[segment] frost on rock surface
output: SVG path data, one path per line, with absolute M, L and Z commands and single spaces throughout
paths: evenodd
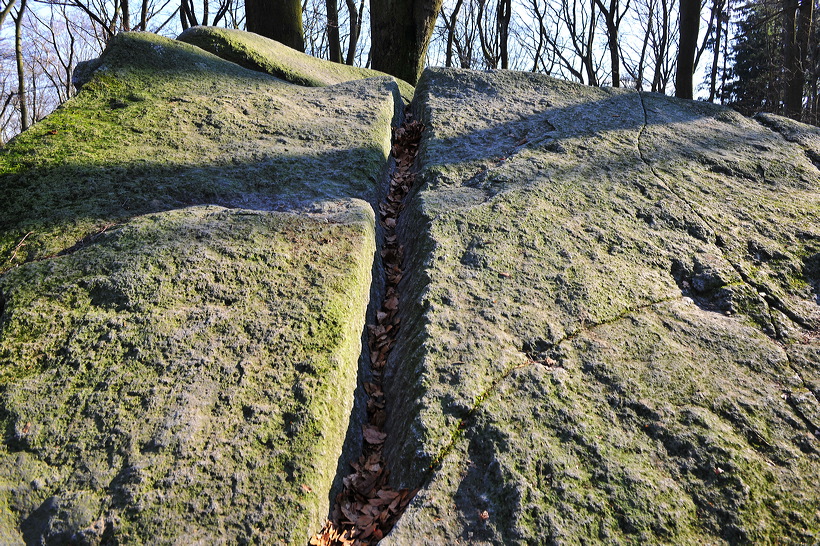
M 794 123 L 784 135 L 724 108 L 657 95 L 586 87 L 531 74 L 428 69 L 417 86 L 414 107 L 426 127 L 419 157 L 421 182 L 398 229 L 413 234 L 403 286 L 402 327 L 385 389 L 390 393 L 387 452 L 392 470 L 409 486 L 423 488 L 384 544 L 508 544 L 649 542 L 679 544 L 788 542 L 800 544 L 820 541 L 820 352 L 818 291 L 820 278 L 820 172 L 810 157 L 815 130 Z

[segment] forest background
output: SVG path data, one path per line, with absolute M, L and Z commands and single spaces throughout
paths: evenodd
M 511 69 L 537 72 L 593 86 L 617 86 L 674 95 L 679 48 L 693 33 L 681 32 L 681 4 L 687 0 L 445 0 L 436 8 L 432 37 L 423 62 L 428 65 L 483 69 Z M 209 25 L 248 29 L 245 0 L 0 0 L 0 146 L 75 94 L 71 76 L 78 62 L 99 56 L 108 40 L 120 31 L 145 30 L 172 37 L 190 26 Z M 816 125 L 820 122 L 820 27 L 814 15 L 819 0 L 701 0 L 695 45 L 694 94 L 697 99 L 727 104 L 748 115 L 761 111 L 778 113 Z M 372 5 L 364 0 L 301 0 L 302 50 L 314 56 L 360 66 L 373 66 L 370 25 Z M 251 15 L 254 0 L 250 0 L 248 11 Z M 252 15 L 250 29 L 257 23 Z M 375 5 L 386 0 L 370 0 Z

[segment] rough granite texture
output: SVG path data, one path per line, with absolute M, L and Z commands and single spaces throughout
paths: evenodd
M 297 84 L 313 87 L 331 85 L 353 80 L 383 76 L 387 74 L 374 70 L 342 64 L 316 58 L 293 49 L 278 42 L 253 33 L 232 29 L 199 26 L 187 29 L 179 36 L 178 40 L 193 44 L 214 54 L 252 70 L 258 70 Z M 413 98 L 414 89 L 410 84 L 397 78 L 393 78 L 396 82 L 404 99 L 409 102 Z
M 384 544 L 528 544 L 663 543 L 674 544 L 815 543 L 820 541 L 820 299 L 820 204 L 817 130 L 773 116 L 754 121 L 725 108 L 653 94 L 586 87 L 532 74 L 428 69 L 418 84 L 414 107 L 426 126 L 419 157 L 420 184 L 399 224 L 409 245 L 402 289 L 402 325 L 386 385 L 389 398 L 387 459 L 404 486 L 423 488 Z
M 388 411 L 386 452 L 395 485 L 422 489 L 384 544 L 816 544 L 820 538 L 820 131 L 774 115 L 747 119 L 726 108 L 647 93 L 585 87 L 527 73 L 426 70 L 413 102 L 426 127 L 419 157 L 419 181 L 398 224 L 406 255 L 401 292 L 401 330 L 385 376 Z M 405 83 L 310 60 L 267 40 L 235 31 L 192 29 L 181 36 L 228 58 L 148 34 L 119 34 L 101 58 L 78 71 L 81 93 L 0 151 L 0 543 L 304 544 L 328 513 L 328 500 L 356 450 L 361 419 L 362 333 L 368 302 L 380 293 L 379 234 L 374 218 Z
M 0 450 L 0 543 L 305 544 L 327 516 L 331 486 L 351 454 L 342 452 L 351 418 L 377 238 L 373 214 L 387 166 L 391 126 L 401 103 L 396 83 L 385 77 L 308 89 L 235 65 L 190 45 L 143 33 L 118 35 L 88 73 L 81 93 L 0 151 L 0 421 L 4 432 Z

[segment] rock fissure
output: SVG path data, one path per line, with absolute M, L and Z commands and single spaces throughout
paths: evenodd
M 791 390 L 783 392 L 783 397 L 796 414 L 803 420 L 810 432 L 820 437 L 820 422 L 815 422 L 804 413 L 799 407 L 794 399 L 794 394 Z M 814 392 L 799 370 L 792 361 L 787 348 L 782 346 L 789 368 L 794 374 L 808 394 L 815 399 L 815 403 L 820 407 L 820 398 L 818 398 L 818 394 Z
M 820 436 L 820 426 L 814 423 L 799 406 L 792 392 L 788 391 L 783 394 L 784 399 L 795 414 L 803 423 L 806 427 L 810 434 L 814 434 L 816 436 Z M 820 452 L 810 444 L 805 444 L 806 448 L 817 454 L 820 454 Z
M 394 130 L 392 151 L 396 166 L 391 174 L 388 194 L 380 204 L 378 214 L 384 233 L 384 243 L 381 255 L 385 271 L 385 289 L 383 301 L 376 312 L 376 322 L 367 326 L 371 379 L 363 385 L 367 396 L 367 421 L 363 428 L 362 455 L 350 465 L 354 471 L 343 479 L 343 490 L 338 494 L 329 519 L 322 530 L 310 540 L 310 544 L 317 546 L 346 546 L 375 544 L 391 530 L 418 490 L 405 489 L 396 490 L 389 485 L 389 475 L 383 453 L 383 446 L 388 434 L 384 427 L 386 420 L 383 375 L 387 360 L 395 343 L 400 321 L 398 314 L 399 301 L 398 284 L 402 278 L 404 250 L 395 229 L 398 218 L 404 207 L 404 201 L 415 180 L 414 165 L 423 128 L 422 124 L 414 120 L 408 107 L 402 125 Z
M 320 65 L 239 30 L 197 28 L 185 35 L 209 50 L 305 67 L 321 89 L 288 84 L 204 53 L 193 46 L 143 33 L 117 35 L 76 98 L 7 145 L 0 155 L 4 226 L 0 245 L 0 420 L 6 435 L 0 461 L 0 543 L 196 542 L 322 544 L 504 544 L 562 542 L 664 543 L 819 542 L 820 498 L 809 484 L 819 483 L 820 329 L 806 330 L 777 307 L 787 308 L 816 327 L 820 271 L 818 171 L 807 160 L 820 151 L 818 130 L 774 115 L 767 120 L 780 135 L 718 105 L 588 87 L 523 72 L 428 69 L 418 85 L 413 113 L 427 126 L 418 156 L 418 182 L 405 199 L 415 151 L 400 128 L 400 85 L 386 77 L 347 81 L 356 75 L 334 62 Z M 395 164 L 399 192 L 386 196 Z
M 547 355 L 536 355 L 532 353 L 521 352 L 528 360 L 523 363 L 519 363 L 509 367 L 495 379 L 476 399 L 473 405 L 459 423 L 452 435 L 452 439 L 439 453 L 433 460 L 429 470 L 435 469 L 452 450 L 467 428 L 469 421 L 481 407 L 483 403 L 487 400 L 514 371 L 537 365 L 553 368 L 562 368 L 560 362 Z M 545 353 L 557 348 L 566 341 L 570 341 L 584 332 L 588 332 L 599 327 L 616 323 L 629 317 L 645 309 L 665 303 L 682 300 L 684 296 L 675 296 L 654 301 L 632 308 L 627 309 L 611 318 L 594 323 L 585 325 L 565 335 L 547 347 Z
M 722 248 L 720 253 L 742 280 L 746 284 L 757 292 L 769 307 L 776 309 L 781 312 L 794 322 L 803 328 L 810 331 L 814 330 L 817 326 L 811 323 L 793 311 L 764 285 L 751 279 L 741 265 L 736 263 Z M 637 146 L 640 158 L 649 169 L 658 182 L 659 186 L 669 193 L 681 202 L 699 218 L 701 222 L 714 232 L 718 232 L 698 209 L 688 200 L 666 183 L 662 176 L 657 172 L 654 166 L 645 156 L 641 147 L 641 137 L 648 123 L 648 114 L 642 92 L 638 92 L 644 115 L 644 122 L 638 133 Z M 777 341 L 778 333 L 774 336 L 763 330 L 766 335 Z

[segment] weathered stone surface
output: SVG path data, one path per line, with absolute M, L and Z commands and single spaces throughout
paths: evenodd
M 418 85 L 414 106 L 427 127 L 420 154 L 421 184 L 399 225 L 411 242 L 403 285 L 402 324 L 389 375 L 388 461 L 406 486 L 423 488 L 385 544 L 471 544 L 612 543 L 813 543 L 820 540 L 820 453 L 818 257 L 820 253 L 820 173 L 811 159 L 816 131 L 778 119 L 764 125 L 719 107 L 651 94 L 583 87 L 528 73 L 427 70 Z
M 322 88 L 303 88 L 225 61 L 190 45 L 142 33 L 116 36 L 79 95 L 0 151 L 0 419 L 6 432 L 0 450 L 0 542 L 7 543 L 228 543 L 247 542 L 304 544 L 327 516 L 331 483 L 336 477 L 353 404 L 375 248 L 374 207 L 387 162 L 391 123 L 401 102 L 396 84 L 388 78 L 360 80 Z
M 55 254 L 120 218 L 197 204 L 289 210 L 304 203 L 306 209 L 321 207 L 315 203 L 353 197 L 376 201 L 375 165 L 382 169 L 390 147 L 390 125 L 396 113 L 396 84 L 387 78 L 352 81 L 325 88 L 304 88 L 229 63 L 190 45 L 142 33 L 126 34 L 117 37 L 102 58 L 93 80 L 84 87 L 81 95 L 14 140 L 0 155 L 4 191 L 0 197 L 0 253 L 3 270 L 16 263 Z M 27 232 L 33 232 L 15 254 L 13 249 Z M 78 184 L 63 184 L 67 180 L 77 180 Z
M 385 77 L 384 73 L 370 69 L 346 65 L 312 57 L 275 41 L 250 32 L 216 27 L 200 27 L 187 28 L 177 39 L 193 44 L 214 54 L 252 70 L 258 70 L 300 85 L 311 86 L 326 86 L 353 80 L 376 77 Z M 408 102 L 413 98 L 414 89 L 410 84 L 394 77 L 402 95 Z
M 427 127 L 420 155 L 420 183 L 398 225 L 406 246 L 399 336 L 386 377 L 389 434 L 385 450 L 397 486 L 423 487 L 386 544 L 671 543 L 814 543 L 820 541 L 820 199 L 819 130 L 771 115 L 748 119 L 720 107 L 651 94 L 578 86 L 529 73 L 427 70 L 414 105 Z M 354 402 L 365 310 L 378 238 L 373 215 L 403 83 L 316 63 L 244 33 L 199 28 L 182 36 L 227 57 L 232 63 L 186 43 L 140 34 L 119 35 L 99 61 L 86 65 L 81 94 L 0 151 L 0 416 L 5 433 L 0 449 L 0 543 L 304 543 L 327 514 L 331 483 L 346 471 L 345 432 L 359 430 Z

